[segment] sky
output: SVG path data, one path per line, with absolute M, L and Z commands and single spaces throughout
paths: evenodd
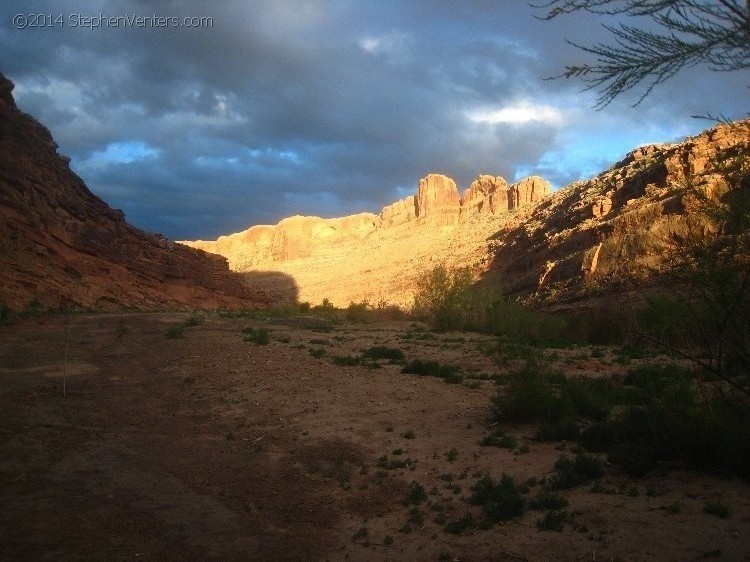
M 681 72 L 633 108 L 640 91 L 618 98 L 603 110 L 595 111 L 596 92 L 585 92 L 581 81 L 548 78 L 588 59 L 565 40 L 588 44 L 609 38 L 601 20 L 583 13 L 539 22 L 540 11 L 522 0 L 283 0 L 93 0 L 88 2 L 7 0 L 0 7 L 0 71 L 15 83 L 17 105 L 47 126 L 75 172 L 112 207 L 123 209 L 130 223 L 177 240 L 210 239 L 296 214 L 332 217 L 361 212 L 378 212 L 385 205 L 416 192 L 419 179 L 430 173 L 446 173 L 463 191 L 479 173 L 504 176 L 511 183 L 529 175 L 542 175 L 558 188 L 603 171 L 640 144 L 677 141 L 712 125 L 690 116 L 712 113 L 738 119 L 746 115 L 748 73 L 714 73 L 700 66 Z

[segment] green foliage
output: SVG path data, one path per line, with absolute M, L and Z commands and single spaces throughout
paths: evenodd
M 705 513 L 714 515 L 722 519 L 726 519 L 730 518 L 732 510 L 728 506 L 717 500 L 715 501 L 710 501 L 706 502 L 703 508 L 703 512 Z
M 184 324 L 186 328 L 193 327 L 200 325 L 203 321 L 201 317 L 196 315 L 194 312 L 190 317 L 188 317 L 184 323 Z
M 462 382 L 463 378 L 460 372 L 460 367 L 453 365 L 443 365 L 436 361 L 428 361 L 419 359 L 415 359 L 405 364 L 401 372 L 407 374 L 415 374 L 421 376 L 433 376 L 441 378 L 446 382 L 453 384 L 457 384 Z
M 580 430 L 576 421 L 570 418 L 564 418 L 552 423 L 547 423 L 539 426 L 536 432 L 536 438 L 542 441 L 556 441 L 577 440 L 580 436 Z
M 424 487 L 416 481 L 412 481 L 409 490 L 407 497 L 404 501 L 404 505 L 418 505 L 427 500 L 428 496 L 426 492 Z
M 393 459 L 389 460 L 387 455 L 382 455 L 378 460 L 378 464 L 379 468 L 390 470 L 400 469 L 407 468 L 412 468 L 416 462 L 411 458 L 397 459 Z
M 364 302 L 357 303 L 351 302 L 347 308 L 343 310 L 344 319 L 349 322 L 356 323 L 363 323 L 372 322 L 375 320 L 372 308 L 367 302 L 363 301 Z
M 336 365 L 347 366 L 355 366 L 361 364 L 361 358 L 358 356 L 353 356 L 350 355 L 346 356 L 334 356 L 333 361 Z
M 681 229 L 671 232 L 662 249 L 664 256 L 660 274 L 668 276 L 670 295 L 650 300 L 646 308 L 634 317 L 634 328 L 638 335 L 688 358 L 696 364 L 712 372 L 746 395 L 750 397 L 750 381 L 747 376 L 750 371 L 750 158 L 743 149 L 729 148 L 713 157 L 711 171 L 724 179 L 712 189 L 690 186 L 684 198 L 691 211 L 692 220 L 683 224 Z
M 589 483 L 603 475 L 603 470 L 601 461 L 597 458 L 584 453 L 580 453 L 572 460 L 564 455 L 559 458 L 555 465 L 556 472 L 548 481 L 548 486 L 550 490 L 560 490 L 569 489 L 580 485 Z
M 322 358 L 326 353 L 326 352 L 325 348 L 321 347 L 317 348 L 310 348 L 309 352 L 312 357 L 317 358 Z
M 393 363 L 397 363 L 404 360 L 404 354 L 402 350 L 397 348 L 392 348 L 384 346 L 374 346 L 364 351 L 361 355 L 362 359 L 371 360 L 386 359 Z
M 480 446 L 493 446 L 501 448 L 511 449 L 511 450 L 515 448 L 517 444 L 517 440 L 511 435 L 505 435 L 501 428 L 495 427 L 491 433 L 483 438 L 480 442 Z
M 568 345 L 570 341 L 565 337 L 567 330 L 567 322 L 564 316 L 559 315 L 555 316 L 526 308 L 517 302 L 497 301 L 490 306 L 489 324 L 485 326 L 485 331 L 498 335 L 504 342 L 541 347 L 555 347 Z
M 449 523 L 444 527 L 445 532 L 453 534 L 460 535 L 466 532 L 475 530 L 479 526 L 470 512 L 464 515 L 460 518 Z
M 674 461 L 702 470 L 730 472 L 750 479 L 750 410 L 745 399 L 737 394 L 712 393 L 706 396 L 699 392 L 700 384 L 693 372 L 673 365 L 647 366 L 631 369 L 624 382 L 631 386 L 620 402 L 624 405 L 616 415 L 588 427 L 581 435 L 581 442 L 591 450 L 607 452 L 610 461 L 619 464 L 632 475 L 641 476 L 651 470 L 661 461 Z
M 562 532 L 565 524 L 573 521 L 573 515 L 566 511 L 550 511 L 541 519 L 537 520 L 536 527 L 541 531 L 547 531 Z
M 500 392 L 491 399 L 499 420 L 554 422 L 574 414 L 572 405 L 555 393 L 551 380 L 551 375 L 534 362 L 529 362 L 510 377 L 508 388 L 506 392 Z
M 473 281 L 471 273 L 467 268 L 450 269 L 444 264 L 440 264 L 423 274 L 417 282 L 417 289 L 414 299 L 413 309 L 416 314 L 426 314 L 437 329 L 441 330 L 460 329 L 465 326 L 465 315 L 469 298 L 469 290 Z
M 268 330 L 264 328 L 260 328 L 256 329 L 252 327 L 248 327 L 242 330 L 245 335 L 243 341 L 255 343 L 257 345 L 266 345 L 270 343 L 270 338 Z
M 486 476 L 479 480 L 472 489 L 473 493 L 469 500 L 471 504 L 482 506 L 488 520 L 492 522 L 506 521 L 522 515 L 526 505 L 526 501 L 512 477 L 504 473 L 499 483 L 494 483 L 491 477 Z
M 558 493 L 545 488 L 541 488 L 534 498 L 529 503 L 529 508 L 536 510 L 559 510 L 568 506 L 569 502 L 565 497 Z

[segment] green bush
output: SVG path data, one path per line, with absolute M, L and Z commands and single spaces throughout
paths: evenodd
M 711 514 L 723 519 L 728 519 L 731 515 L 732 510 L 726 505 L 719 501 L 709 501 L 704 504 L 703 511 L 704 513 Z
M 401 372 L 407 374 L 415 374 L 421 376 L 433 376 L 441 378 L 446 382 L 454 384 L 462 382 L 463 378 L 460 372 L 460 367 L 453 365 L 443 365 L 436 361 L 428 361 L 419 359 L 415 359 L 405 364 Z
M 198 316 L 195 314 L 191 314 L 191 315 L 184 323 L 185 327 L 194 327 L 199 325 L 202 324 L 202 318 Z
M 566 523 L 572 522 L 573 518 L 571 514 L 566 511 L 550 511 L 541 519 L 537 521 L 536 525 L 539 531 L 547 531 L 562 532 Z
M 404 354 L 402 350 L 397 348 L 392 348 L 384 346 L 374 346 L 364 351 L 361 355 L 362 359 L 373 360 L 386 359 L 393 363 L 397 363 L 404 360 Z
M 245 334 L 243 341 L 255 343 L 257 345 L 266 345 L 270 343 L 270 338 L 268 330 L 264 328 L 255 329 L 251 327 L 247 327 L 241 331 Z
M 343 311 L 344 319 L 349 322 L 356 323 L 364 323 L 373 322 L 375 318 L 372 307 L 367 302 L 363 301 L 364 302 L 357 303 L 351 302 L 347 308 Z
M 355 366 L 361 364 L 361 357 L 356 356 L 347 355 L 349 356 L 337 356 L 333 357 L 333 362 L 338 365 L 347 366 Z
M 416 315 L 426 315 L 438 330 L 462 329 L 465 325 L 465 318 L 469 297 L 469 290 L 473 281 L 472 275 L 468 268 L 450 269 L 444 264 L 440 264 L 423 274 L 417 282 L 417 291 L 414 298 L 413 310 Z
M 543 424 L 536 430 L 536 438 L 542 441 L 556 441 L 577 440 L 580 436 L 580 430 L 576 421 L 570 418 L 565 418 L 552 423 Z
M 493 522 L 506 521 L 522 515 L 526 505 L 526 501 L 512 477 L 504 473 L 499 483 L 494 483 L 491 477 L 486 476 L 479 480 L 472 489 L 473 493 L 469 500 L 471 504 L 482 506 L 488 520 Z
M 556 393 L 551 380 L 550 374 L 545 371 L 535 362 L 529 362 L 510 377 L 507 391 L 498 393 L 491 399 L 496 413 L 500 420 L 526 421 L 556 422 L 566 417 L 572 416 L 574 412 L 572 403 Z
M 663 461 L 676 462 L 695 469 L 728 472 L 750 479 L 750 409 L 745 398 L 737 393 L 731 394 L 711 392 L 707 397 L 698 392 L 699 383 L 692 372 L 674 365 L 656 366 L 645 365 L 631 370 L 624 381 L 630 385 L 629 394 L 624 393 L 620 402 L 624 405 L 617 414 L 592 425 L 582 432 L 581 441 L 588 449 L 607 453 L 610 461 L 620 465 L 630 474 L 642 476 Z
M 412 481 L 409 490 L 407 497 L 404 501 L 404 505 L 418 505 L 427 500 L 428 496 L 426 491 L 424 487 L 416 481 Z
M 529 508 L 536 510 L 559 510 L 567 507 L 569 503 L 567 499 L 560 494 L 543 487 L 529 503 Z
M 468 531 L 472 531 L 478 528 L 478 525 L 470 511 L 460 518 L 449 523 L 444 527 L 445 532 L 453 534 L 460 535 Z
M 555 465 L 556 472 L 548 481 L 549 490 L 560 490 L 569 489 L 580 485 L 589 483 L 594 480 L 600 478 L 603 474 L 602 462 L 597 458 L 584 453 L 580 453 L 572 460 L 564 455 L 559 458 Z

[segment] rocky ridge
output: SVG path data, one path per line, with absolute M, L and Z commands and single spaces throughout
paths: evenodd
M 127 308 L 148 309 L 183 307 L 251 307 L 266 302 L 267 296 L 247 287 L 242 279 L 229 271 L 225 258 L 171 242 L 159 235 L 148 234 L 128 224 L 122 211 L 113 209 L 88 190 L 83 181 L 69 169 L 67 158 L 60 155 L 49 131 L 31 117 L 18 109 L 12 96 L 13 84 L 0 73 L 0 303 L 18 311 L 30 306 L 45 308 L 69 307 L 102 310 Z
M 710 228 L 704 217 L 693 212 L 696 189 L 708 197 L 718 198 L 727 188 L 723 167 L 731 158 L 750 158 L 750 120 L 716 126 L 680 143 L 643 146 L 627 154 L 625 158 L 593 179 L 576 182 L 556 192 L 541 204 L 535 207 L 523 223 L 497 233 L 491 242 L 492 261 L 484 277 L 491 284 L 501 283 L 507 293 L 519 295 L 542 292 L 550 302 L 560 302 L 565 294 L 574 299 L 582 295 L 618 289 L 625 282 L 659 284 L 652 277 L 672 234 L 681 232 L 690 224 L 703 229 Z
M 722 124 L 679 143 L 643 146 L 627 154 L 625 158 L 591 180 L 576 182 L 550 195 L 549 183 L 535 176 L 509 186 L 503 178 L 481 174 L 460 196 L 453 179 L 433 173 L 420 180 L 416 194 L 384 207 L 379 215 L 366 213 L 343 218 L 291 217 L 274 226 L 259 226 L 209 242 L 186 242 L 192 246 L 227 256 L 231 268 L 238 271 L 283 273 L 282 285 L 294 279 L 301 301 L 321 302 L 325 297 L 338 306 L 363 301 L 410 305 L 420 274 L 438 263 L 472 267 L 484 282 L 500 286 L 510 295 L 546 294 L 550 301 L 563 294 L 575 300 L 605 286 L 613 287 L 643 275 L 645 266 L 657 264 L 664 239 L 691 221 L 701 220 L 689 210 L 693 187 L 719 193 L 723 181 L 719 168 L 728 153 L 750 155 L 750 121 Z M 266 276 L 266 288 L 278 289 L 280 277 Z
M 405 198 L 383 208 L 379 214 L 362 213 L 344 217 L 328 219 L 308 216 L 295 216 L 284 219 L 275 225 L 258 225 L 241 232 L 220 237 L 215 241 L 183 241 L 185 245 L 226 256 L 233 271 L 250 271 L 256 268 L 276 266 L 290 261 L 322 256 L 337 246 L 361 242 L 377 233 L 387 238 L 387 231 L 395 232 L 394 228 L 408 223 L 428 236 L 430 231 L 437 233 L 442 229 L 452 230 L 477 217 L 497 217 L 502 221 L 520 209 L 539 202 L 550 193 L 550 183 L 538 176 L 530 177 L 510 186 L 502 177 L 480 175 L 460 197 L 455 181 L 444 175 L 430 174 L 419 181 L 416 195 Z

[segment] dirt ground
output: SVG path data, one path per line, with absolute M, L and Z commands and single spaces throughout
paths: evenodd
M 567 494 L 575 520 L 559 532 L 537 530 L 540 511 L 529 511 L 511 523 L 456 536 L 444 530 L 446 523 L 478 509 L 466 501 L 480 476 L 510 474 L 519 481 L 552 473 L 554 463 L 571 445 L 535 442 L 533 427 L 506 427 L 521 445 L 514 450 L 479 445 L 493 422 L 490 398 L 499 388 L 486 376 L 504 369 L 479 350 L 491 338 L 474 334 L 431 334 L 408 322 L 330 326 L 302 319 L 265 321 L 209 315 L 179 338 L 166 338 L 165 331 L 188 318 L 186 313 L 33 317 L 0 328 L 0 560 L 618 560 L 750 560 L 750 487 L 744 482 L 666 468 L 641 480 L 632 480 L 611 465 L 598 486 L 581 486 Z M 354 355 L 374 345 L 399 347 L 408 359 L 421 358 L 459 365 L 471 376 L 461 384 L 448 384 L 437 378 L 402 374 L 400 366 L 381 361 L 381 368 L 335 365 L 332 357 Z M 571 349 L 549 355 L 564 371 L 599 376 L 625 368 L 611 360 L 611 351 Z M 266 327 L 271 334 L 268 346 L 243 341 L 243 327 Z M 732 508 L 726 520 L 703 512 L 706 501 L 718 500 Z M 420 505 L 405 505 L 415 481 L 429 494 Z

